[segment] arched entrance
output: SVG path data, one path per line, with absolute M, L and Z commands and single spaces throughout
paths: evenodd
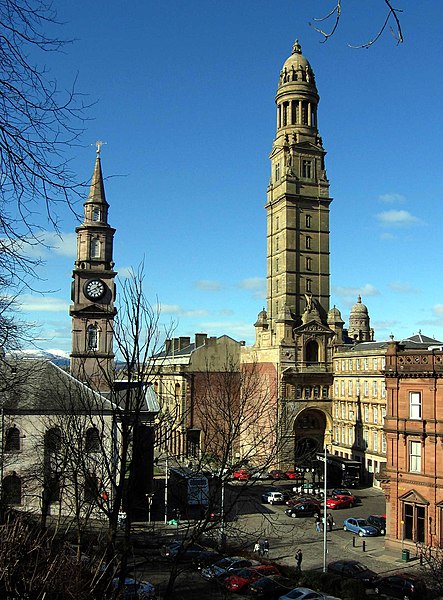
M 322 411 L 315 409 L 305 409 L 296 418 L 294 422 L 294 459 L 295 465 L 302 467 L 311 465 L 316 453 L 323 451 L 326 426 L 326 416 Z

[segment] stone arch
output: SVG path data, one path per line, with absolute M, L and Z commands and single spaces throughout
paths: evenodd
M 311 339 L 306 343 L 305 348 L 305 363 L 319 363 L 319 346 L 317 340 Z
M 328 414 L 321 410 L 316 408 L 306 408 L 299 413 L 296 417 L 293 424 L 294 440 L 294 461 L 296 465 L 302 466 L 311 464 L 317 453 L 323 451 L 324 443 L 329 442 L 330 418 Z

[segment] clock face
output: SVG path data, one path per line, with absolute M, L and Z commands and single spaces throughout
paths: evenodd
M 90 280 L 85 283 L 84 290 L 86 296 L 91 299 L 94 300 L 100 299 L 104 294 L 105 292 L 105 286 L 103 282 L 99 279 Z

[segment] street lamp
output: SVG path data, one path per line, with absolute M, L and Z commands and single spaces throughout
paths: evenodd
M 327 569 L 327 447 L 325 443 L 324 452 L 324 502 L 323 533 L 323 572 L 326 573 Z
M 150 525 L 151 521 L 151 510 L 153 499 L 154 493 L 148 493 L 147 492 L 146 497 L 148 504 L 148 522 Z

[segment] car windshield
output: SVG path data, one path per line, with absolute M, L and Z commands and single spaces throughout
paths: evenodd
M 225 567 L 229 567 L 234 561 L 230 558 L 223 558 L 214 565 L 216 567 L 224 568 Z
M 357 519 L 356 521 L 358 526 L 363 527 L 367 526 L 368 524 L 366 520 L 364 519 Z
M 235 572 L 234 576 L 243 577 L 249 577 L 251 573 L 252 572 L 248 569 L 244 568 L 242 569 L 240 569 Z
M 368 569 L 363 564 L 359 563 L 354 563 L 351 567 L 354 571 L 361 572 L 367 571 Z

